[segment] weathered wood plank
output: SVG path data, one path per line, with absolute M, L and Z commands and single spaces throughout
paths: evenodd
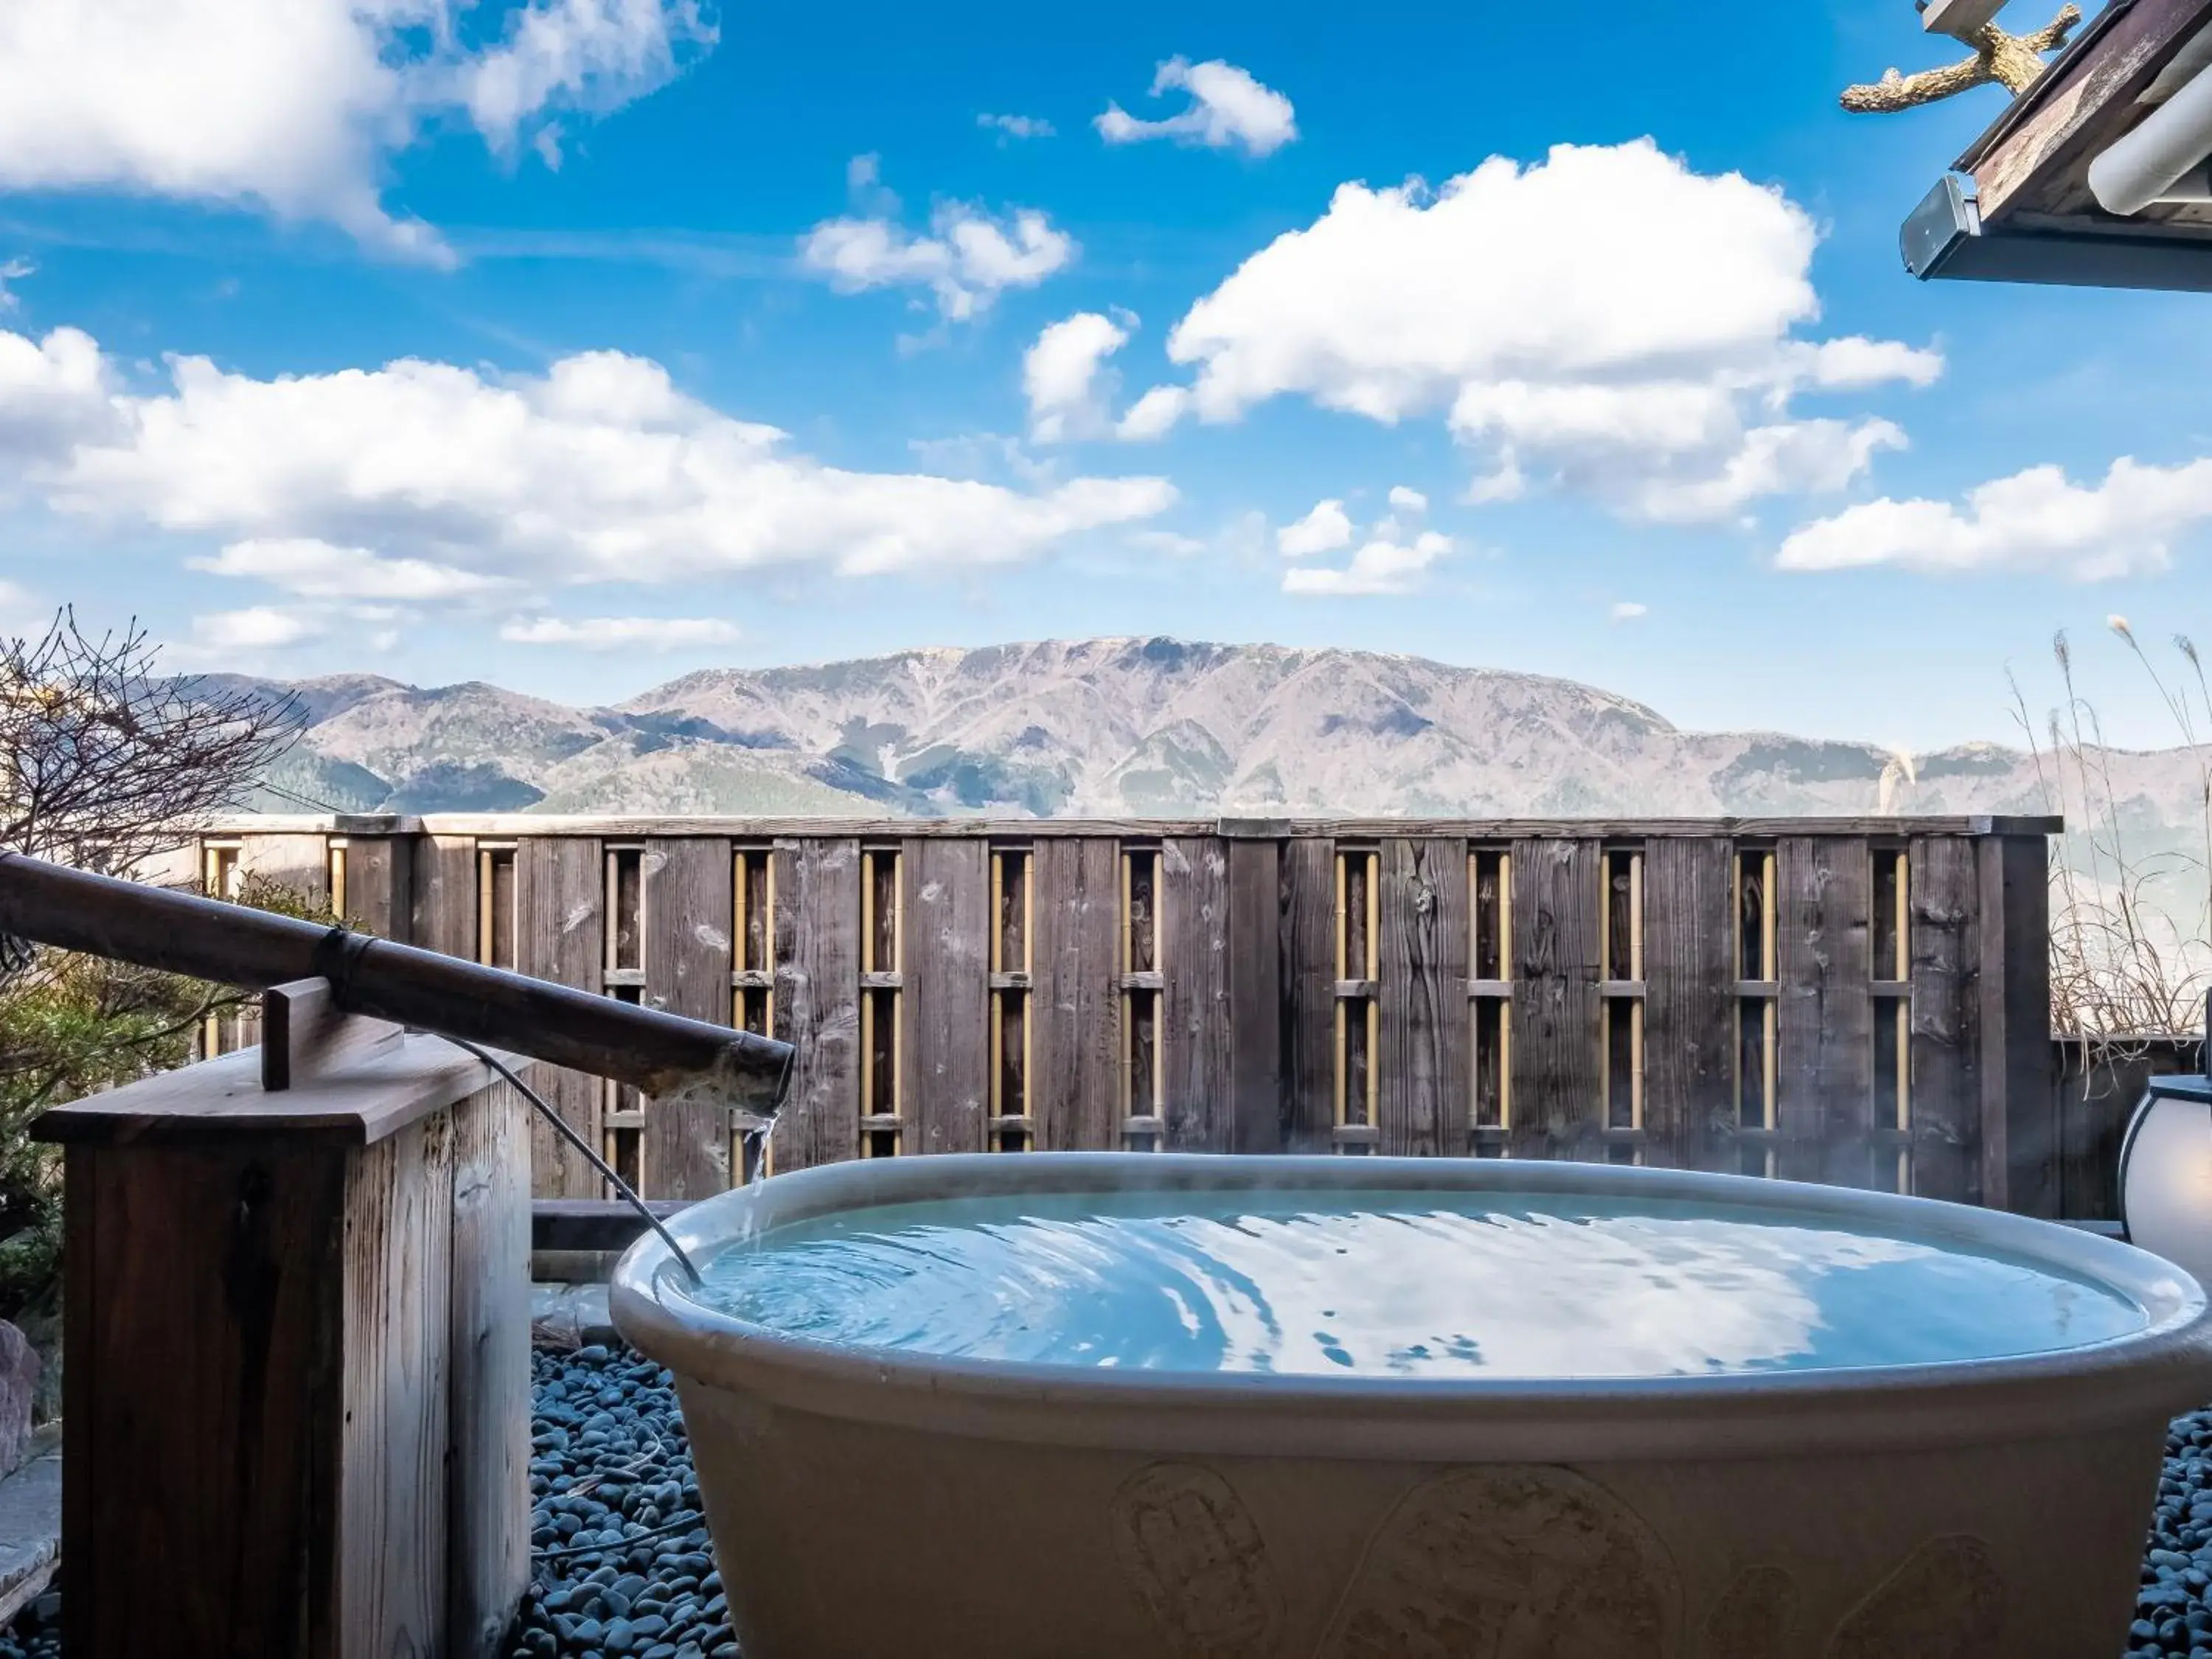
M 338 1496 L 336 1607 L 345 1659 L 436 1652 L 447 1638 L 450 1519 L 447 1498 L 453 1178 L 452 1115 L 441 1113 L 352 1156 L 347 1177 L 340 1468 L 346 1473 Z
M 859 1021 L 860 854 L 857 839 L 824 836 L 775 842 L 775 1036 L 797 1049 L 790 1091 L 770 1144 L 775 1169 L 787 1170 L 852 1158 L 859 1154 Z
M 1334 1119 L 1334 842 L 1327 841 L 1295 841 L 1283 846 L 1279 911 L 1284 1105 L 1287 1152 L 1315 1155 L 1330 1151 Z
M 343 1616 L 331 1567 L 337 1537 L 332 1441 L 340 1407 L 340 1268 L 347 1153 L 341 1149 L 278 1152 L 262 1147 L 178 1150 L 129 1146 L 72 1150 L 66 1161 L 64 1462 L 63 1551 L 73 1593 L 64 1602 L 67 1651 L 83 1659 L 137 1659 L 153 1654 L 337 1655 Z M 160 1594 L 143 1593 L 158 1569 Z
M 902 1150 L 923 1153 L 973 1152 L 986 1150 L 985 1119 L 989 1098 L 989 969 L 992 919 L 988 842 L 917 840 L 906 844 L 900 861 L 905 885 L 902 1008 L 906 1096 L 902 1103 L 910 1137 Z
M 346 853 L 346 920 L 358 928 L 380 937 L 410 943 L 412 931 L 414 853 L 411 842 L 392 836 L 351 837 Z
M 601 843 L 597 839 L 529 837 L 516 847 L 519 972 L 585 990 L 600 990 L 605 959 L 605 872 Z M 602 1182 L 591 1165 L 534 1113 L 531 1121 L 532 1191 L 541 1197 L 599 1197 Z M 590 1146 L 599 1146 L 605 1085 L 601 1079 L 579 1072 L 547 1066 L 539 1068 L 534 1086 Z
M 240 1051 L 192 1066 L 156 1074 L 52 1109 L 31 1125 L 34 1139 L 67 1145 L 243 1144 L 276 1135 L 341 1146 L 374 1144 L 493 1080 L 489 1068 L 441 1037 L 418 1033 L 355 1057 L 340 1070 L 276 1095 L 263 1093 L 261 1056 L 256 1050 Z
M 330 896 L 328 836 L 318 834 L 258 834 L 240 837 L 240 869 L 244 875 L 279 884 L 315 904 L 327 904 Z
M 1512 848 L 1514 957 L 1511 1149 L 1514 1156 L 1594 1158 L 1600 1153 L 1604 1103 L 1599 1098 L 1601 842 L 1589 838 L 1516 840 Z
M 1164 1014 L 1165 1148 L 1171 1151 L 1227 1152 L 1231 1145 L 1230 1087 L 1231 1060 L 1227 860 L 1223 843 L 1213 839 L 1171 839 L 1161 842 L 1160 934 L 1165 977 Z
M 1874 1010 L 1871 992 L 1872 855 L 1865 840 L 1784 837 L 1777 846 L 1778 1001 L 1777 1126 L 1780 1134 L 1776 1171 L 1782 1177 L 1866 1188 L 1875 1182 L 1872 1146 Z
M 2121 135 L 2137 112 L 2136 98 L 2203 21 L 2202 0 L 2136 0 L 2087 50 L 2029 92 L 2026 113 L 2008 117 L 2008 129 L 1996 142 L 1968 156 L 1983 222 L 1992 226 L 2021 209 L 2061 210 L 2077 204 L 2057 189 L 2060 178 L 2080 171 L 2088 157 Z
M 1119 1147 L 1120 1039 L 1119 951 L 1116 936 L 1120 913 L 1118 849 L 1107 839 L 1054 840 L 1036 842 L 1034 879 L 1032 1115 L 1038 1121 L 1037 1145 L 1045 1151 L 1111 1150 Z
M 452 1659 L 495 1659 L 528 1582 L 531 1498 L 528 1487 L 532 1388 L 530 1281 L 532 1144 L 526 1121 L 535 1117 L 519 1093 L 503 1083 L 459 1103 L 453 1109 L 451 1292 L 449 1318 L 451 1457 L 448 1465 L 448 1654 Z M 549 1067 L 540 1067 L 533 1084 L 542 1094 Z
M 688 837 L 647 841 L 641 860 L 646 927 L 643 955 L 647 1004 L 694 1018 L 725 1025 L 732 1024 L 732 848 L 726 838 Z M 703 1198 L 730 1186 L 730 1119 L 726 1108 L 712 1101 L 648 1101 L 642 1155 L 647 1190 L 651 1196 Z
M 1274 842 L 1238 840 L 1227 844 L 1229 1018 L 1231 1042 L 1230 1091 L 1231 1150 L 1244 1153 L 1275 1153 L 1284 1151 L 1289 1129 L 1282 1062 L 1282 988 L 1279 906 L 1281 879 L 1279 845 Z
M 1978 865 L 1978 1018 L 1982 1201 L 2046 1219 L 2065 1214 L 2063 1172 L 2066 1152 L 2050 1031 L 2049 852 L 2042 837 L 2001 837 L 1973 843 Z
M 1379 1152 L 1387 1156 L 1466 1155 L 1472 1103 L 1468 1077 L 1472 1039 L 1468 993 L 1469 931 L 1467 842 L 1458 840 L 1392 838 L 1382 842 L 1380 860 L 1381 1072 L 1378 1098 Z
M 1726 842 L 1670 838 L 1650 842 L 1646 851 L 1644 936 L 1646 1085 L 1644 1161 L 1652 1165 L 1736 1171 L 1741 1164 L 1735 1150 L 1733 915 L 1730 875 L 1731 844 Z
M 479 913 L 477 896 L 477 858 L 475 838 L 428 835 L 416 842 L 412 890 L 414 906 L 410 942 L 421 948 L 471 961 L 477 960 Z
M 1443 817 L 1236 819 L 1052 818 L 850 819 L 701 815 L 561 815 L 532 813 L 372 817 L 307 815 L 224 819 L 208 826 L 216 835 L 278 830 L 395 834 L 421 833 L 501 839 L 532 834 L 585 834 L 629 840 L 669 835 L 720 836 L 749 838 L 804 838 L 827 833 L 878 841 L 927 836 L 995 838 L 1033 842 L 1054 839 L 1120 838 L 1149 841 L 1169 836 L 1262 839 L 1465 836 L 1486 841 L 1557 837 L 1639 840 L 1664 835 L 1765 839 L 1785 834 L 1902 836 L 1911 835 L 2056 834 L 2063 820 L 2049 816 L 1969 815 L 1470 819 Z
M 260 1085 L 264 1092 L 279 1093 L 350 1069 L 401 1046 L 404 1030 L 393 1023 L 343 1012 L 337 1005 L 329 981 L 318 978 L 269 988 L 261 997 Z
M 1909 959 L 1910 963 L 1912 1190 L 1924 1196 L 1971 1202 L 1980 1199 L 1980 1089 L 1976 1064 L 1979 1001 L 1978 938 L 1972 923 L 1980 887 L 1974 842 L 1956 837 L 1922 837 L 1910 844 Z

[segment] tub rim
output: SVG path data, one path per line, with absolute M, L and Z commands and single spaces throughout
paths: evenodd
M 623 1255 L 609 1288 L 613 1322 L 631 1344 L 677 1374 L 680 1389 L 716 1388 L 748 1404 L 916 1431 L 1061 1445 L 1267 1455 L 1595 1461 L 1850 1452 L 1994 1441 L 2135 1425 L 2199 1407 L 2212 1393 L 2212 1305 L 2186 1271 L 2135 1247 L 2049 1222 L 1928 1199 L 1716 1173 L 1546 1161 L 1085 1152 L 950 1155 L 841 1163 L 795 1172 L 702 1200 L 665 1223 L 686 1252 L 710 1252 L 739 1234 L 748 1210 L 769 1227 L 845 1209 L 1023 1191 L 1324 1189 L 1484 1191 L 1674 1200 L 1821 1218 L 2026 1260 L 2101 1284 L 2146 1310 L 2145 1329 L 2087 1346 L 1925 1364 L 1648 1378 L 1418 1379 L 1107 1370 L 848 1348 L 784 1334 L 696 1304 L 677 1286 L 669 1247 L 649 1232 Z

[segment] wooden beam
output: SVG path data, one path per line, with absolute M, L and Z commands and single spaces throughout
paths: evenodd
M 903 848 L 900 872 L 904 886 L 902 953 L 904 973 L 902 1027 L 905 1098 L 902 1114 L 909 1139 L 902 1151 L 925 1153 L 980 1152 L 987 1149 L 984 1121 L 989 1093 L 989 945 L 992 915 L 988 843 L 974 842 L 919 841 Z
M 717 837 L 648 841 L 641 861 L 646 931 L 643 951 L 647 1005 L 698 1021 L 726 1026 L 731 1024 L 734 910 L 731 843 Z M 649 1102 L 644 1145 L 645 1190 L 653 1196 L 702 1199 L 726 1189 L 732 1183 L 727 1105 L 719 1100 L 694 1097 L 686 1098 L 659 1097 Z
M 2008 0 L 1928 0 L 1921 16 L 1923 31 L 1963 39 L 1994 21 Z
M 859 1154 L 859 1045 L 860 854 L 857 840 L 819 836 L 803 841 L 778 841 L 775 848 L 776 991 L 773 1000 L 776 1036 L 794 1047 L 795 1058 L 789 1094 L 773 1134 L 771 1153 L 775 1169 L 787 1170 L 852 1158 Z
M 1979 933 L 1973 924 L 1980 881 L 1975 843 L 1957 838 L 1930 837 L 1916 840 L 1909 848 L 1912 1192 L 1919 1195 L 2002 1207 L 2006 1194 L 1986 1185 L 1988 1177 L 2003 1169 L 2002 1156 L 1985 1167 L 1980 1158 L 1984 1123 L 1979 1078 Z
M 262 997 L 261 1086 L 265 1092 L 281 1091 L 312 1082 L 399 1043 L 403 1028 L 393 1023 L 346 1013 L 337 1006 L 328 980 L 316 977 L 270 988 Z
M 2061 61 L 1959 165 L 1973 176 L 1982 222 L 1995 227 L 2023 208 L 2053 212 L 2080 210 L 2088 205 L 2085 173 L 2088 160 L 2131 128 L 2145 112 L 2136 100 L 2177 51 L 2212 18 L 2212 0 L 2135 0 L 2113 9 L 2084 45 Z
M 1589 1158 L 1595 1155 L 1603 1120 L 1603 1103 L 1599 1097 L 1601 842 L 1595 838 L 1523 840 L 1512 848 L 1513 1016 L 1510 1089 L 1514 1156 Z
M 2063 1213 L 2066 1139 L 2059 1112 L 2050 1018 L 2049 850 L 2040 839 L 2006 837 L 1977 842 L 1978 896 L 1978 1063 L 1982 1132 L 1984 1202 L 2051 1219 Z
M 584 991 L 599 992 L 604 976 L 605 884 L 601 844 L 596 838 L 531 837 L 520 842 L 516 854 L 517 971 Z M 549 1195 L 598 1196 L 603 1183 L 596 1170 L 546 1122 L 533 1115 L 531 1124 L 532 1188 Z M 601 1144 L 600 1115 L 606 1084 L 598 1077 L 574 1070 L 547 1067 L 541 1073 L 540 1091 L 565 1121 L 595 1148 Z
M 530 1248 L 532 1252 L 620 1253 L 645 1232 L 645 1224 L 634 1207 L 622 1200 L 535 1199 L 530 1205 Z M 663 1219 L 689 1206 L 685 1200 L 647 1200 L 647 1207 Z
M 1469 1060 L 1472 1021 L 1465 987 L 1469 942 L 1468 845 L 1464 841 L 1390 839 L 1383 843 L 1380 860 L 1381 1052 L 1377 1113 L 1381 1152 L 1387 1155 L 1466 1155 L 1470 1118 Z
M 1730 843 L 1725 842 L 1659 841 L 1648 848 L 1644 945 L 1646 1075 L 1645 1120 L 1647 1162 L 1672 1167 L 1732 1169 L 1735 1128 L 1732 1080 L 1735 987 Z
M 1281 987 L 1283 961 L 1279 946 L 1280 844 L 1273 840 L 1232 840 L 1228 846 L 1228 957 L 1231 1037 L 1231 1150 L 1246 1154 L 1284 1152 L 1287 1127 L 1282 1065 Z
M 1229 890 L 1225 848 L 1214 839 L 1163 841 L 1159 865 L 1159 927 L 1165 983 L 1162 1001 L 1166 1148 L 1172 1151 L 1227 1152 L 1231 1142 L 1230 965 L 1227 958 Z
M 853 819 L 662 815 L 441 814 L 377 821 L 377 833 L 511 840 L 527 836 L 587 835 L 611 839 L 696 836 L 751 839 L 848 836 L 888 842 L 916 837 L 982 837 L 1032 843 L 1096 836 L 1156 841 L 1169 836 L 1377 841 L 1392 836 L 1461 837 L 1504 842 L 1524 836 L 1593 836 L 1631 840 L 1669 836 L 1767 838 L 1784 835 L 1867 835 L 1898 838 L 1911 835 L 2057 834 L 2064 828 L 2061 817 L 1993 815 L 1907 816 L 1517 818 L 1422 817 L 1168 820 L 1133 818 L 988 819 Z M 352 819 L 343 816 L 275 815 L 222 818 L 204 827 L 210 836 L 235 836 L 260 830 L 341 833 Z
M 1871 992 L 1871 854 L 1864 840 L 1783 839 L 1778 846 L 1779 991 L 1778 1126 L 1784 1133 L 1778 1172 L 1782 1177 L 1866 1188 L 1874 1176 L 1870 1149 L 1874 1010 Z
M 1328 841 L 1301 840 L 1286 844 L 1281 852 L 1279 939 L 1287 1152 L 1311 1154 L 1328 1151 L 1334 1120 L 1334 847 Z
M 1117 847 L 1112 840 L 1041 841 L 1034 846 L 1031 1030 L 1031 1115 L 1038 1121 L 1037 1146 L 1044 1151 L 1103 1151 L 1118 1148 L 1121 998 L 1115 986 L 1119 967 L 1120 878 Z

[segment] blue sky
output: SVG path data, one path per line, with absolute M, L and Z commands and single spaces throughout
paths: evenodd
M 118 0 L 26 0 L 1 18 L 0 608 L 18 623 L 62 601 L 102 623 L 140 615 L 179 663 L 295 675 L 360 668 L 428 684 L 478 678 L 569 701 L 614 700 L 699 665 L 813 660 L 924 645 L 1129 632 L 1398 651 L 1582 678 L 1647 701 L 1684 726 L 1770 726 L 1917 746 L 2008 735 L 2007 664 L 2046 702 L 2051 632 L 2074 629 L 2116 736 L 2154 744 L 2169 732 L 2103 623 L 2125 614 L 2148 640 L 2212 625 L 2204 521 L 2212 518 L 2212 337 L 2201 298 L 1912 283 L 1899 268 L 1896 225 L 2002 101 L 1993 89 L 1899 118 L 1842 115 L 1840 86 L 1947 57 L 1902 0 L 1796 6 L 1786 29 L 1746 27 L 1741 6 L 1598 7 L 1565 29 L 1555 12 L 1421 5 L 1010 6 L 707 9 L 673 0 L 179 0 L 150 24 Z

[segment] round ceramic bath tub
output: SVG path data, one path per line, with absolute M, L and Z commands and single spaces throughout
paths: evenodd
M 746 1659 L 2089 1659 L 2124 1646 L 2168 1418 L 2212 1399 L 2212 1318 L 2193 1279 L 2124 1245 L 2016 1218 L 1887 1195 L 1637 1169 L 1522 1163 L 1073 1155 L 879 1159 L 801 1172 L 706 1201 L 671 1224 L 710 1283 L 696 1293 L 650 1236 L 619 1267 L 611 1309 L 624 1335 L 675 1373 L 716 1550 Z

